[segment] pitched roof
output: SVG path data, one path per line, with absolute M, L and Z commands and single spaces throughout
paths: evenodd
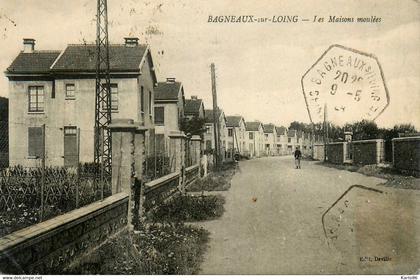
M 278 136 L 283 135 L 284 135 L 287 130 L 286 127 L 282 126 L 278 127 L 276 127 L 276 131 Z
M 67 47 L 53 66 L 52 71 L 78 72 L 80 71 L 95 72 L 96 70 L 96 45 L 92 44 L 72 44 L 67 46 Z M 138 46 L 130 47 L 120 44 L 113 44 L 109 46 L 110 71 L 140 71 L 139 67 L 144 55 L 147 50 L 147 45 L 139 44 Z
M 238 127 L 240 126 L 240 122 L 242 118 L 242 116 L 226 116 L 226 126 L 231 127 Z
M 32 74 L 47 73 L 50 71 L 50 67 L 60 54 L 60 51 L 35 51 L 28 53 L 20 52 L 18 55 L 7 69 L 7 73 L 13 73 L 20 74 L 18 73 Z
M 212 123 L 214 120 L 214 113 L 213 113 L 214 111 L 210 109 L 206 109 L 205 112 L 205 119 L 206 123 Z M 222 111 L 219 107 L 218 113 L 219 111 L 219 118 L 222 113 Z
M 246 122 L 246 130 L 249 131 L 259 131 L 259 126 L 262 124 L 259 122 Z
M 264 124 L 263 129 L 265 134 L 266 133 L 273 133 L 274 127 L 276 127 L 272 124 Z
M 178 100 L 179 96 L 178 95 L 182 86 L 183 85 L 179 82 L 175 81 L 176 82 L 158 82 L 158 83 L 154 90 L 155 96 L 155 100 L 174 100 L 174 101 Z
M 287 132 L 288 137 L 295 137 L 296 135 L 296 130 L 292 129 L 288 130 L 288 134 Z
M 185 111 L 184 111 L 186 115 L 197 115 L 199 112 L 200 108 L 202 104 L 202 99 L 186 99 L 185 102 Z

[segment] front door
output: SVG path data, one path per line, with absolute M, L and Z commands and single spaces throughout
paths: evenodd
M 73 126 L 66 126 L 68 127 L 64 127 L 64 166 L 67 167 L 77 167 L 78 163 L 78 153 L 77 132 L 77 127 Z

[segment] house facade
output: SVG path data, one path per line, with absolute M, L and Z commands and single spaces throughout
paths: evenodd
M 92 162 L 94 155 L 94 142 L 96 70 L 96 48 L 95 44 L 69 45 L 62 51 L 35 51 L 35 39 L 24 39 L 24 50 L 20 52 L 7 69 L 5 73 L 9 81 L 9 147 L 10 165 L 39 166 L 41 154 L 45 144 L 46 158 L 46 164 L 53 166 L 73 166 L 79 162 Z M 109 48 L 110 62 L 111 113 L 113 119 L 117 118 L 132 119 L 148 128 L 146 138 L 153 132 L 154 127 L 153 118 L 154 88 L 157 82 L 150 50 L 148 45 L 139 44 L 137 38 L 126 38 L 125 44 L 111 44 Z M 45 134 L 41 131 L 45 124 Z M 80 149 L 78 153 L 78 143 L 80 143 Z M 44 143 L 43 135 L 46 135 Z
M 279 155 L 283 155 L 287 154 L 288 137 L 287 132 L 287 128 L 283 126 L 278 126 L 280 127 L 276 127 L 276 154 Z
M 293 129 L 289 129 L 287 132 L 287 154 L 292 154 L 296 148 L 296 147 L 298 144 L 298 140 L 297 131 Z
M 265 124 L 263 125 L 264 139 L 264 155 L 268 156 L 272 156 L 275 155 L 276 151 L 276 136 L 277 134 L 275 125 L 271 124 Z
M 184 93 L 184 89 L 182 83 L 173 78 L 167 78 L 166 82 L 158 82 L 155 91 L 155 98 L 154 109 L 155 113 L 154 117 L 155 129 L 155 138 L 156 149 L 159 151 L 165 151 L 168 149 L 169 141 L 169 134 L 172 132 L 179 132 L 181 129 L 180 125 L 184 115 L 185 100 Z
M 205 117 L 205 112 L 204 103 L 202 99 L 198 99 L 197 96 L 191 96 L 191 99 L 186 99 L 185 102 L 185 110 L 184 114 L 186 119 L 190 120 L 195 117 L 198 118 L 204 119 Z
M 206 130 L 203 136 L 204 140 L 204 150 L 208 152 L 213 153 L 215 149 L 214 123 L 214 118 L 217 117 L 219 121 L 220 141 L 220 153 L 223 160 L 225 160 L 226 150 L 226 142 L 227 144 L 226 138 L 227 134 L 226 119 L 224 112 L 220 109 L 218 110 L 218 114 L 216 115 L 213 110 L 206 109 L 204 115 L 205 113 L 205 124 Z
M 227 149 L 232 156 L 237 152 L 243 156 L 246 143 L 245 136 L 246 130 L 244 117 L 240 116 L 226 116 L 227 135 L 226 140 L 227 138 Z
M 264 147 L 264 141 L 263 136 L 264 138 L 263 126 L 261 122 L 255 121 L 257 122 L 247 122 L 245 123 L 246 129 L 245 137 L 246 141 L 245 149 L 245 155 L 251 158 L 255 157 L 259 157 L 263 155 Z

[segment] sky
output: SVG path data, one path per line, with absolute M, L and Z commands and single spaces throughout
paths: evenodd
M 160 1 L 108 0 L 109 36 L 111 43 L 123 43 L 123 37 L 130 36 L 140 37 L 140 42 L 150 44 L 159 81 L 172 76 L 183 83 L 186 96 L 196 95 L 204 100 L 206 108 L 212 107 L 210 68 L 212 62 L 216 64 L 218 103 L 227 115 L 242 115 L 247 121 L 256 120 L 288 126 L 291 121 L 310 122 L 301 87 L 301 77 L 331 44 L 339 44 L 375 55 L 381 64 L 390 97 L 390 104 L 381 116 L 376 119 L 379 126 L 390 127 L 395 124 L 411 122 L 420 130 L 420 2 L 415 0 L 393 1 L 341 1 L 280 1 L 274 0 L 242 1 L 216 0 L 209 1 L 195 0 L 164 0 Z M 0 69 L 5 70 L 22 48 L 22 38 L 35 38 L 37 49 L 63 50 L 67 44 L 95 42 L 96 0 L 0 0 Z M 218 15 L 254 15 L 259 17 L 294 16 L 311 19 L 315 16 L 369 17 L 374 16 L 382 18 L 380 23 L 317 23 L 307 22 L 289 23 L 237 24 L 209 23 L 207 18 Z M 8 82 L 4 75 L 0 79 L 0 96 L 8 96 Z

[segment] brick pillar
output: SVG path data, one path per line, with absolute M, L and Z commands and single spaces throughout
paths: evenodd
M 116 119 L 109 125 L 112 135 L 112 192 L 113 194 L 121 192 L 126 192 L 129 196 L 129 204 L 127 218 L 129 229 L 133 229 L 133 217 L 132 217 L 134 206 L 134 194 L 133 190 L 134 180 L 134 137 L 136 126 L 132 119 Z
M 202 177 L 201 176 L 201 167 L 202 169 L 201 162 L 201 137 L 198 135 L 193 135 L 191 139 L 192 144 L 193 148 L 193 152 L 195 156 L 195 163 L 198 164 L 198 178 Z
M 186 137 L 184 133 L 182 132 L 176 131 L 178 132 L 172 132 L 169 134 L 170 142 L 170 158 L 173 164 L 171 168 L 172 173 L 173 172 L 180 172 L 180 185 L 184 186 L 185 180 L 185 143 Z
M 144 204 L 145 200 L 144 191 L 144 161 L 146 157 L 145 153 L 146 147 L 146 134 L 147 128 L 140 126 L 136 128 L 134 136 L 134 177 L 135 185 L 134 183 L 135 191 L 134 189 L 135 197 L 135 202 L 133 214 L 133 224 L 136 229 L 140 227 L 144 224 L 145 215 Z

